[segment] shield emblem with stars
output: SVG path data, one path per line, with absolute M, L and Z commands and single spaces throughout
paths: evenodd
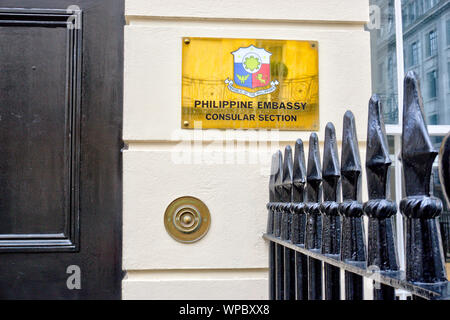
M 273 54 L 262 48 L 258 48 L 252 45 L 248 47 L 240 48 L 232 53 L 234 57 L 234 83 L 239 86 L 251 88 L 264 87 L 270 85 L 270 56 Z

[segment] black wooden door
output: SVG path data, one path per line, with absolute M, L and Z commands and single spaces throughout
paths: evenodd
M 32 0 L 26 1 L 0 0 L 0 299 L 117 299 L 121 297 L 121 242 L 122 182 L 121 178 L 123 51 L 123 35 L 124 15 L 123 0 Z

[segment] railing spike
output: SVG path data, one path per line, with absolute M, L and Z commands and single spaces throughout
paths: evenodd
M 305 246 L 308 249 L 321 249 L 322 227 L 322 221 L 320 211 L 320 203 L 322 199 L 322 172 L 320 163 L 319 144 L 317 134 L 311 133 L 309 141 L 309 148 L 307 172 L 307 195 L 308 201 L 306 210 L 307 214 Z M 322 300 L 322 265 L 321 261 L 312 258 L 308 258 L 308 296 L 310 300 Z
M 320 249 L 321 245 L 321 223 L 319 207 L 319 203 L 322 199 L 322 173 L 320 161 L 320 154 L 317 134 L 311 133 L 309 141 L 308 166 L 307 167 L 307 191 L 308 207 L 307 212 L 308 216 L 307 220 L 306 248 L 311 249 Z
M 340 168 L 335 129 L 334 125 L 330 122 L 326 124 L 325 133 L 324 149 L 323 162 L 323 166 L 322 175 L 324 182 L 323 186 L 324 196 L 324 201 L 340 201 L 340 185 L 338 182 L 340 178 Z M 325 188 L 327 190 L 326 195 L 325 192 Z M 325 185 L 325 180 L 327 182 Z
M 356 129 L 354 114 L 350 111 L 346 111 L 344 115 L 341 158 L 341 175 L 346 178 L 342 180 L 342 184 L 343 200 L 354 200 L 361 201 L 361 164 Z
M 446 280 L 446 273 L 442 245 L 437 218 L 442 211 L 442 203 L 440 199 L 430 196 L 430 181 L 433 163 L 437 153 L 434 148 L 427 130 L 424 114 L 419 82 L 414 72 L 410 71 L 405 77 L 404 84 L 403 127 L 402 144 L 402 159 L 406 196 L 400 203 L 400 209 L 406 220 L 406 275 L 408 280 L 427 283 L 434 283 Z
M 338 207 L 341 195 L 340 184 L 340 169 L 337 146 L 335 127 L 330 121 L 326 126 L 325 131 L 325 135 L 323 161 L 322 177 L 323 181 L 323 195 L 324 201 L 321 205 L 322 219 L 322 241 L 321 252 L 324 254 L 332 254 L 336 255 L 340 253 L 340 240 L 341 232 L 340 217 L 338 213 Z M 325 263 L 324 267 L 325 281 L 325 300 L 340 300 L 340 269 Z
M 279 158 L 278 151 L 272 155 L 271 167 L 269 179 L 269 203 L 267 207 L 268 211 L 267 234 L 274 234 L 274 210 L 273 203 L 278 202 L 277 196 L 277 192 L 275 187 L 276 183 L 277 175 L 279 172 Z
M 278 201 L 281 201 L 283 194 L 283 156 L 281 152 L 282 151 L 277 151 L 276 155 L 277 159 L 277 163 L 276 167 L 277 171 L 275 173 L 275 178 L 274 176 L 275 181 L 274 186 L 275 184 L 275 194 L 277 198 L 278 196 Z
M 381 199 L 389 196 L 389 185 L 387 180 L 388 176 L 389 168 L 392 162 L 390 158 L 388 145 L 384 122 L 381 111 L 381 103 L 379 98 L 376 94 L 371 97 L 369 102 L 368 123 L 367 139 L 366 162 L 369 195 L 369 199 Z
M 410 71 L 406 75 L 404 83 L 404 102 L 403 121 L 402 144 L 401 158 L 403 165 L 406 195 L 429 195 L 430 189 L 430 179 L 433 163 L 438 153 L 433 146 L 427 128 L 425 121 L 422 98 L 420 90 L 420 84 L 414 72 Z
M 292 194 L 293 172 L 293 168 L 292 149 L 289 145 L 285 147 L 284 156 L 283 173 L 282 171 L 283 176 L 282 179 L 283 193 L 282 202 L 291 202 Z
M 281 235 L 282 213 L 281 200 L 283 196 L 283 159 L 281 151 L 277 151 L 277 170 L 275 174 L 275 194 L 277 203 L 274 209 L 274 236 L 279 238 Z M 276 300 L 284 300 L 284 246 L 277 244 L 275 246 L 276 286 Z
M 276 181 L 276 175 L 278 172 L 278 153 L 274 153 L 272 156 L 271 168 L 269 182 L 269 202 L 267 206 L 268 211 L 267 234 L 272 235 L 274 234 L 274 205 L 278 200 L 276 197 L 275 183 Z M 269 245 L 269 300 L 276 300 L 276 254 L 275 249 L 276 245 L 274 242 L 270 242 Z
M 298 139 L 295 144 L 295 148 L 293 170 L 293 186 L 294 184 L 293 193 L 293 202 L 299 203 L 305 201 L 304 193 L 306 181 L 306 170 L 304 148 L 303 143 L 301 139 Z
M 341 165 L 341 175 L 343 202 L 339 206 L 339 211 L 342 217 L 341 254 L 341 260 L 346 261 L 366 261 L 366 256 L 364 230 L 362 218 L 363 211 L 361 201 L 361 166 L 354 115 L 351 111 L 347 111 L 344 115 L 343 127 Z M 359 276 L 346 271 L 345 276 L 346 289 L 346 300 L 359 300 L 363 298 L 363 279 Z
M 374 270 L 389 271 L 398 271 L 398 260 L 395 245 L 392 221 L 392 217 L 397 211 L 395 202 L 386 199 L 389 194 L 388 190 L 389 182 L 389 167 L 391 163 L 384 123 L 381 110 L 382 106 L 380 100 L 377 95 L 373 95 L 369 102 L 367 140 L 366 163 L 366 169 L 369 197 L 369 201 L 364 204 L 364 211 L 369 216 L 368 227 L 368 267 Z M 395 300 L 395 294 L 394 288 L 376 282 L 374 290 L 374 298 L 377 300 Z
M 320 155 L 318 137 L 316 133 L 312 133 L 310 136 L 309 143 L 308 164 L 307 169 L 307 179 L 308 183 L 312 182 L 321 181 L 322 177 L 321 167 L 320 160 Z M 316 190 L 314 193 L 312 190 L 307 194 L 315 197 L 315 199 L 307 199 L 312 202 L 317 200 L 319 189 L 314 187 Z
M 293 189 L 292 200 L 293 202 L 291 210 L 293 215 L 292 218 L 292 243 L 300 245 L 304 245 L 305 241 L 306 221 L 306 215 L 304 202 L 306 199 L 305 195 L 306 181 L 306 170 L 304 148 L 302 139 L 298 139 L 295 144 L 294 162 L 293 169 Z M 307 300 L 308 296 L 308 282 L 307 257 L 299 252 L 295 252 L 296 287 L 296 300 Z
M 291 211 L 293 172 L 293 167 L 292 150 L 290 146 L 285 146 L 282 184 L 282 196 L 281 201 L 283 204 L 281 208 L 282 212 L 281 232 L 280 236 L 281 240 L 290 241 L 291 239 L 292 214 Z M 284 248 L 284 300 L 291 300 L 295 299 L 295 252 L 288 248 Z
M 277 153 L 272 154 L 271 168 L 269 180 L 269 201 L 271 202 L 275 202 L 275 193 L 276 193 L 275 189 L 276 175 L 278 172 L 278 157 Z

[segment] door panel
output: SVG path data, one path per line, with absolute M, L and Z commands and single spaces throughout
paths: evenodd
M 0 250 L 31 251 L 56 249 L 73 250 L 77 248 L 78 231 L 78 172 L 77 168 L 79 143 L 79 73 L 78 62 L 81 57 L 81 28 L 68 28 L 76 23 L 80 26 L 81 13 L 77 13 L 76 20 L 67 21 L 70 16 L 63 10 L 35 10 L 23 9 L 9 10 L 5 9 L 0 15 L 0 66 L 1 70 L 0 85 L 1 104 L 0 115 L 0 214 Z
M 121 178 L 123 43 L 123 0 L 81 1 L 22 1 L 20 10 L 14 1 L 0 0 L 0 298 L 17 299 L 38 299 L 121 298 L 121 238 L 122 182 Z M 81 288 L 66 285 L 75 275 L 73 266 L 78 269 Z

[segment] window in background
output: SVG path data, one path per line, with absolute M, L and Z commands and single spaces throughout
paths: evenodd
M 373 76 L 372 91 L 378 93 L 384 106 L 384 117 L 385 123 L 395 125 L 399 123 L 398 115 L 399 115 L 398 105 L 401 100 L 398 96 L 398 88 L 403 85 L 398 76 L 412 70 L 416 72 L 422 84 L 422 90 L 424 97 L 424 105 L 427 118 L 432 114 L 438 114 L 438 125 L 450 125 L 450 95 L 446 87 L 450 88 L 450 68 L 446 67 L 450 60 L 450 0 L 371 0 L 370 5 L 378 7 L 380 14 L 380 29 L 370 29 L 371 43 L 372 72 Z M 402 37 L 396 37 L 396 25 L 401 25 Z M 398 54 L 397 48 L 401 42 L 403 49 L 403 58 Z M 396 2 L 401 8 L 396 16 L 395 7 Z M 397 70 L 399 63 L 402 70 Z M 449 84 L 445 85 L 448 78 Z
M 417 42 L 413 42 L 411 45 L 411 56 L 410 54 L 411 59 L 410 66 L 414 66 L 418 64 L 419 60 L 419 49 L 418 44 Z
M 436 70 L 434 70 L 428 73 L 427 74 L 427 86 L 428 88 L 427 93 L 427 97 L 428 99 L 432 99 L 437 97 L 437 74 Z
M 409 11 L 408 18 L 408 22 L 409 24 L 413 23 L 416 18 L 415 6 L 415 2 L 413 0 L 408 6 Z
M 389 57 L 388 60 L 387 68 L 386 72 L 389 84 L 390 87 L 394 86 L 394 77 L 391 71 L 390 73 L 390 70 L 392 70 L 394 65 L 393 61 L 393 57 Z
M 450 60 L 447 64 L 447 77 L 448 89 L 450 92 Z
M 378 83 L 380 85 L 384 84 L 383 83 L 384 77 L 383 79 L 384 69 L 384 63 L 382 62 L 380 63 L 379 63 L 377 75 Z
M 446 21 L 446 42 L 447 46 L 450 46 L 450 19 Z
M 429 32 L 427 36 L 427 57 L 430 57 L 436 55 L 437 51 L 437 34 L 436 30 L 433 30 Z
M 450 68 L 448 65 L 450 62 L 450 48 L 447 44 L 450 37 L 450 1 L 446 0 L 394 0 L 401 2 L 402 14 L 409 16 L 409 5 L 413 2 L 417 3 L 417 7 L 415 19 L 413 23 L 406 25 L 403 22 L 402 39 L 406 53 L 404 59 L 407 60 L 405 66 L 405 73 L 411 70 L 416 72 L 420 80 L 424 102 L 424 110 L 427 120 L 432 119 L 437 119 L 432 125 L 450 125 L 450 82 Z M 421 13 L 420 4 L 421 2 L 423 10 Z
M 438 123 L 438 118 L 437 114 L 431 114 L 430 116 L 429 114 L 428 121 L 428 125 L 437 125 Z
M 396 42 L 396 37 L 395 33 L 396 27 L 396 23 L 394 11 L 394 0 L 372 0 L 370 5 L 376 5 L 379 9 L 380 17 L 371 17 L 375 19 L 380 19 L 380 29 L 375 28 L 367 29 L 370 33 L 371 43 L 371 62 L 373 79 L 372 84 L 372 92 L 378 94 L 384 106 L 384 118 L 386 124 L 396 124 L 398 121 L 398 104 L 397 75 Z
M 419 16 L 423 14 L 424 10 L 423 4 L 423 0 L 418 0 L 417 5 L 417 13 Z

